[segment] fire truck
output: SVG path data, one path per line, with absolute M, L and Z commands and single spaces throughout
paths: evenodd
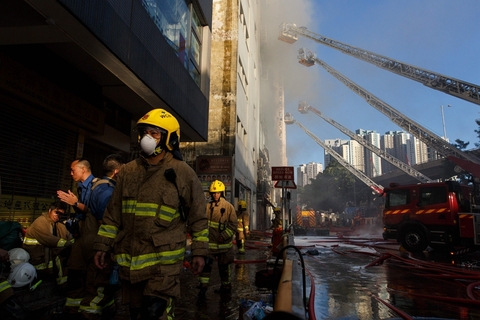
M 461 185 L 455 181 L 447 181 L 435 183 L 404 185 L 400 185 L 392 183 L 389 187 L 384 189 L 385 201 L 385 207 L 383 213 L 383 221 L 384 225 L 383 238 L 398 240 L 407 251 L 414 252 L 421 252 L 429 246 L 434 249 L 441 250 L 451 250 L 456 249 L 458 253 L 458 247 L 462 247 L 464 251 L 474 248 L 480 248 L 480 213 L 475 204 L 474 187 Z

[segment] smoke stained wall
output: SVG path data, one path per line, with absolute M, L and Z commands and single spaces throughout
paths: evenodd
M 290 111 L 296 118 L 298 113 L 297 109 L 299 100 L 320 101 L 318 95 L 320 83 L 320 70 L 312 70 L 299 64 L 297 58 L 298 49 L 302 47 L 311 48 L 313 44 L 310 40 L 300 38 L 295 43 L 291 44 L 278 40 L 281 22 L 294 23 L 298 26 L 309 26 L 316 15 L 315 1 L 299 0 L 264 0 L 262 4 L 261 48 L 262 68 L 261 74 L 262 78 L 262 108 L 261 108 L 263 127 L 265 131 L 266 143 L 270 152 L 270 160 L 273 166 L 280 166 L 287 165 L 289 155 L 286 151 L 298 153 L 307 152 L 314 142 L 307 136 L 302 140 L 296 141 L 287 149 L 286 143 L 288 132 L 292 130 L 302 130 L 295 126 L 285 126 L 283 119 L 285 113 Z

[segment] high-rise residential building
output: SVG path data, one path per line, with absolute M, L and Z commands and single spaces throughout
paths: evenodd
M 378 155 L 367 148 L 366 147 L 364 151 L 365 155 L 365 174 L 370 177 L 374 177 L 382 175 L 382 166 L 381 159 Z M 380 134 L 375 131 L 369 130 L 357 129 L 356 134 L 362 137 L 372 145 L 380 149 L 381 147 L 381 139 Z
M 395 154 L 396 158 L 410 165 L 414 165 L 426 162 L 428 161 L 428 149 L 425 143 L 422 142 L 412 135 L 404 132 L 399 131 L 395 133 L 394 143 L 395 141 Z
M 420 141 L 408 133 L 401 131 L 389 131 L 382 135 L 374 131 L 369 130 L 357 129 L 356 134 L 362 137 L 373 145 L 381 149 L 401 161 L 409 165 L 413 165 L 427 162 L 429 154 L 426 144 Z M 358 170 L 363 171 L 368 177 L 375 177 L 392 171 L 397 169 L 395 166 L 384 160 L 375 153 L 364 147 L 354 140 L 328 139 L 324 141 L 335 150 L 348 162 Z M 332 157 L 325 150 L 325 164 L 327 167 Z
M 342 155 L 344 159 L 356 169 L 360 171 L 365 172 L 365 163 L 364 159 L 365 159 L 364 147 L 355 140 L 350 140 L 345 144 L 341 146 L 343 151 Z
M 306 166 L 305 164 L 302 164 L 298 166 L 296 172 L 297 181 L 296 182 L 297 186 L 303 187 L 304 186 L 308 183 L 305 182 L 307 181 Z
M 330 139 L 326 139 L 325 144 L 327 145 L 340 155 L 344 159 L 356 169 L 360 171 L 364 172 L 365 168 L 364 157 L 364 147 L 356 141 L 354 140 Z M 328 165 L 334 157 L 330 155 L 328 150 L 324 150 L 324 159 L 325 167 L 329 166 Z
M 338 138 L 336 139 L 328 139 L 324 140 L 324 143 L 331 148 L 340 155 L 343 155 L 342 146 L 342 145 L 346 144 L 349 140 L 343 140 Z M 329 152 L 325 150 L 324 153 L 324 164 L 326 168 L 332 160 L 333 159 L 334 159 L 329 153 Z
M 309 162 L 311 163 L 300 165 L 297 169 L 297 186 L 302 186 L 302 187 L 308 184 L 311 184 L 311 179 L 316 179 L 317 175 L 323 171 L 323 167 L 321 163 Z
M 311 184 L 311 179 L 316 179 L 317 175 L 323 171 L 323 168 L 321 163 L 320 163 L 311 162 L 306 165 L 306 175 L 307 181 L 306 179 L 306 184 Z
M 401 131 L 397 131 L 394 136 L 394 156 L 401 161 L 409 165 L 411 165 L 411 156 L 412 158 L 410 143 L 410 134 Z
M 382 135 L 381 138 L 381 144 L 380 148 L 387 153 L 392 156 L 395 157 L 395 149 L 394 138 L 395 132 L 393 131 L 389 131 Z M 387 173 L 392 171 L 396 169 L 396 167 L 387 161 L 382 159 L 381 164 L 383 173 Z
M 413 142 L 415 146 L 415 163 L 413 164 L 419 164 L 424 163 L 429 161 L 428 155 L 429 155 L 428 149 L 429 149 L 425 143 L 416 138 L 417 137 L 412 136 Z

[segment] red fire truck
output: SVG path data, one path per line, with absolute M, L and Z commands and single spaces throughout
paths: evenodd
M 411 252 L 421 252 L 429 246 L 433 249 L 451 250 L 460 247 L 471 249 L 480 246 L 480 214 L 476 208 L 473 187 L 465 186 L 453 181 L 405 185 L 391 184 L 389 188 L 384 188 L 385 200 L 385 208 L 383 212 L 383 222 L 384 226 L 383 239 L 394 239 L 401 243 L 404 248 Z

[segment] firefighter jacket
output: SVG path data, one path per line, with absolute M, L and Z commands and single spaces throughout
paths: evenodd
M 13 296 L 14 296 L 14 292 L 10 285 L 10 284 L 7 279 L 2 276 L 0 278 L 0 304 L 7 300 L 9 298 Z
M 54 260 L 60 253 L 64 249 L 73 243 L 73 238 L 63 223 L 59 222 L 55 223 L 52 219 L 48 217 L 48 213 L 43 213 L 28 227 L 24 238 L 23 247 L 30 255 L 30 263 L 38 270 L 45 270 L 52 269 Z
M 208 252 L 208 221 L 204 210 L 205 206 L 205 198 L 200 181 L 193 169 L 184 162 L 176 159 L 168 152 L 162 160 L 156 165 L 149 165 L 145 159 L 139 158 L 126 164 L 118 176 L 117 182 L 111 199 L 106 210 L 94 244 L 94 250 L 108 252 L 113 249 L 114 257 L 120 267 L 120 278 L 135 283 L 146 280 L 159 273 L 162 265 L 170 265 L 179 264 L 179 273 L 183 263 L 185 252 L 187 231 L 191 236 L 192 240 L 191 249 L 193 256 L 206 256 Z M 180 199 L 179 194 L 185 199 L 185 209 L 188 213 L 187 221 L 182 221 L 179 209 Z M 174 184 L 166 179 L 165 174 L 166 169 L 173 169 L 176 174 L 176 183 L 178 187 L 178 191 Z
M 244 240 L 246 236 L 249 231 L 249 215 L 248 211 L 244 209 L 240 209 L 238 214 L 237 215 L 237 219 L 238 223 L 237 228 L 237 240 Z
M 218 202 L 213 201 L 213 200 L 206 205 L 206 210 L 209 226 L 209 246 L 210 254 L 215 254 L 224 253 L 233 250 L 233 236 L 236 232 L 237 224 L 237 217 L 233 205 L 231 204 L 222 197 L 221 196 Z

